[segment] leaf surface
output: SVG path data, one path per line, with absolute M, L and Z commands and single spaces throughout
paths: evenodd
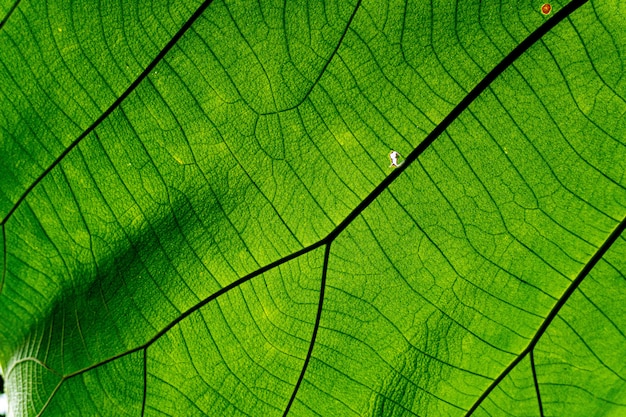
M 619 415 L 625 412 L 625 272 L 626 180 L 624 52 L 626 11 L 616 1 L 554 3 L 550 16 L 542 15 L 540 3 L 526 1 L 435 3 L 366 0 L 354 2 L 257 2 L 223 1 L 91 6 L 60 2 L 19 2 L 0 28 L 0 143 L 2 147 L 0 205 L 3 271 L 0 298 L 0 361 L 13 415 L 516 415 Z M 398 151 L 404 163 L 390 167 L 389 151 Z

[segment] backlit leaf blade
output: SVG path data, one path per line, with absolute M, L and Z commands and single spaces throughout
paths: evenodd
M 617 359 L 625 352 L 619 324 L 610 333 L 611 353 L 595 348 L 604 368 L 602 382 L 581 378 L 574 389 L 597 392 L 598 403 L 570 404 L 568 390 L 557 386 L 564 373 L 550 369 L 556 358 L 576 370 L 578 360 L 559 350 L 563 345 L 592 346 L 597 332 L 575 340 L 563 325 L 571 319 L 587 330 L 576 291 L 544 333 L 561 340 L 555 347 L 542 338 L 530 357 L 522 353 L 563 294 L 625 215 L 623 126 L 624 86 L 620 74 L 625 35 L 617 4 L 587 4 L 535 43 L 484 91 L 413 164 L 392 172 L 387 155 L 392 148 L 407 156 L 505 55 L 548 19 L 527 3 L 436 5 L 366 1 L 301 7 L 215 2 L 170 30 L 160 57 L 111 95 L 78 123 L 49 114 L 47 123 L 57 123 L 47 155 L 26 145 L 34 138 L 44 147 L 47 140 L 32 132 L 15 133 L 15 119 L 38 106 L 7 104 L 16 117 L 5 119 L 7 152 L 15 157 L 2 165 L 6 217 L 2 221 L 7 271 L 0 302 L 8 320 L 0 325 L 3 372 L 8 373 L 15 413 L 35 414 L 50 399 L 45 414 L 89 414 L 109 404 L 112 415 L 126 397 L 131 413 L 193 413 L 327 415 L 462 415 L 473 406 L 486 413 L 520 402 L 514 412 L 585 415 L 596 410 L 620 413 L 624 405 L 614 400 L 624 388 Z M 219 339 L 232 348 L 221 362 L 208 340 L 224 309 L 232 313 L 249 305 L 239 295 L 267 275 L 282 283 L 280 270 L 310 260 L 318 283 L 326 283 L 320 322 L 313 325 L 319 294 L 309 300 L 298 332 L 315 336 L 294 354 L 303 368 L 292 367 L 284 383 L 256 371 L 268 361 L 283 366 L 292 359 L 260 355 L 254 342 L 271 331 L 251 332 L 238 353 L 234 341 L 241 330 L 222 326 Z M 133 362 L 128 391 L 110 386 L 123 367 L 115 362 Z M 244 389 L 226 384 L 223 391 L 205 388 L 226 375 L 239 375 Z M 250 327 L 265 320 L 268 299 L 242 320 Z M 598 317 L 614 317 L 619 304 L 593 304 Z M 385 178 L 400 174 L 380 195 L 370 193 Z M 202 364 L 194 378 L 206 384 L 184 381 L 195 361 Z M 81 90 L 65 110 L 92 99 Z M 265 395 L 249 389 L 252 381 L 267 385 Z M 40 165 L 28 163 L 23 149 L 31 149 Z M 523 389 L 502 402 L 516 380 Z M 50 368 L 43 384 L 38 361 Z M 32 386 L 39 397 L 19 397 Z M 206 364 L 233 368 L 215 373 Z M 492 392 L 489 388 L 497 376 L 505 377 Z M 507 375 L 506 366 L 525 355 Z M 68 407 L 68 398 L 76 398 L 77 408 Z M 44 31 L 55 25 L 41 20 Z M 250 361 L 235 359 L 249 352 Z M 612 276 L 623 276 L 618 264 Z M 88 46 L 88 37 L 74 45 Z M 617 282 L 610 287 L 623 295 Z
M 542 76 L 552 67 L 550 55 L 559 58 L 559 44 L 551 51 L 538 44 L 513 65 L 450 126 L 446 136 L 440 138 L 374 202 L 332 244 L 340 265 L 334 274 L 335 258 L 330 257 L 327 307 L 337 314 L 323 317 L 316 352 L 317 373 L 310 368 L 300 399 L 310 407 L 325 393 L 324 409 L 328 415 L 379 414 L 384 410 L 421 415 L 447 415 L 466 411 L 496 376 L 527 347 L 543 321 L 575 277 L 624 216 L 622 177 L 606 175 L 582 156 L 575 139 L 568 140 L 568 129 L 573 137 L 585 130 L 584 152 L 593 155 L 615 139 L 593 123 L 594 117 L 574 108 L 564 112 L 555 111 L 545 96 L 562 97 L 555 105 L 565 108 L 567 94 L 572 88 L 566 79 L 545 84 Z M 568 395 L 559 395 L 560 414 L 587 415 L 583 408 L 569 406 Z M 574 52 L 587 53 L 570 44 L 557 66 L 568 67 L 578 61 Z M 579 83 L 573 97 L 588 97 L 595 83 L 592 77 L 585 84 Z M 329 353 L 328 346 L 371 358 L 368 362 L 355 361 L 349 356 Z M 546 45 L 573 29 L 564 24 L 545 37 Z M 624 355 L 623 334 L 613 334 L 618 358 Z M 321 388 L 322 381 L 345 381 L 333 401 L 331 383 Z M 578 130 L 567 125 L 578 118 Z M 602 113 L 601 101 L 593 110 Z M 622 382 L 611 382 L 609 387 L 619 387 Z M 624 160 L 623 147 L 616 160 Z M 533 83 L 533 69 L 539 82 Z M 345 326 L 345 322 L 366 322 Z M 363 396 L 350 395 L 360 390 Z M 561 84 L 562 93 L 554 91 Z

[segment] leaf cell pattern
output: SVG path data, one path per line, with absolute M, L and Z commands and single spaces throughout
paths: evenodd
M 102 4 L 99 13 L 62 2 L 0 4 L 0 93 L 2 145 L 0 212 L 2 253 L 0 360 L 14 415 L 413 415 L 534 416 L 624 413 L 626 389 L 624 299 L 626 205 L 624 127 L 626 85 L 623 79 L 624 11 L 615 3 L 575 1 L 554 7 L 551 16 L 543 16 L 536 2 L 430 2 L 367 0 L 352 2 L 247 2 L 218 0 L 170 5 L 144 2 L 129 9 Z M 390 148 L 408 156 L 400 168 L 387 167 Z

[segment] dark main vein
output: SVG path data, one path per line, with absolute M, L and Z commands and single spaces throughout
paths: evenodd
M 0 23 L 0 31 L 17 8 L 21 0 L 15 0 L 12 6 Z
M 315 344 L 321 318 L 323 307 L 329 258 L 331 245 L 329 242 L 326 246 L 323 264 L 322 274 L 318 307 L 314 326 L 308 351 L 303 364 L 299 378 L 294 387 L 292 394 L 283 414 L 283 417 L 287 416 L 299 390 L 301 384 L 304 378 L 308 365 L 310 361 Z
M 534 357 L 534 352 L 531 350 L 529 354 L 531 370 L 533 377 L 538 406 L 540 414 L 540 417 L 544 417 L 544 413 L 543 408 L 541 397 L 540 388 L 537 375 Z
M 518 58 L 544 35 L 586 2 L 588 0 L 574 0 L 548 20 L 515 48 L 478 83 L 472 90 L 444 119 L 408 156 L 402 166 L 396 169 L 388 176 L 322 241 L 326 246 L 320 299 L 316 321 L 313 334 L 308 353 L 299 378 L 283 415 L 286 417 L 297 394 L 307 368 L 315 343 L 322 308 L 330 245 L 341 232 L 357 217 L 405 170 L 425 151 L 476 98 L 490 86 L 492 82 Z M 590 265 L 589 271 L 597 261 L 619 235 L 618 232 L 613 240 L 599 256 L 596 260 L 592 259 L 586 267 Z M 570 294 L 561 298 L 558 303 L 565 302 Z
M 489 87 L 492 82 L 518 58 L 544 35 L 589 0 L 574 0 L 554 15 L 525 39 L 515 48 L 482 79 L 472 90 L 431 132 L 409 155 L 403 164 L 384 179 L 335 229 L 327 238 L 330 242 L 338 235 L 366 208 L 405 170 L 426 150 L 477 97 Z
M 563 294 L 555 304 L 544 320 L 527 346 L 501 373 L 482 394 L 468 411 L 466 417 L 472 416 L 472 414 L 503 379 L 525 358 L 525 356 L 531 353 L 541 338 L 567 301 L 588 275 L 598 262 L 626 229 L 626 216 L 618 225 L 585 265 Z

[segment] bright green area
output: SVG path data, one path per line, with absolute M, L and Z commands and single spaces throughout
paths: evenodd
M 142 415 L 225 415 L 282 415 L 292 395 L 310 345 L 324 272 L 327 278 L 321 321 L 309 366 L 290 411 L 291 416 L 462 416 L 527 345 L 566 289 L 626 214 L 626 77 L 626 9 L 617 2 L 589 2 L 548 33 L 510 67 L 413 163 L 331 243 L 327 270 L 323 271 L 325 245 L 256 276 L 196 309 L 202 301 L 241 278 L 325 238 L 392 170 L 387 156 L 393 148 L 405 158 L 500 60 L 548 18 L 540 13 L 541 2 L 407 2 L 388 0 L 305 2 L 215 0 L 129 96 L 18 203 L 35 179 L 123 94 L 199 6 L 199 2 L 96 6 L 58 1 L 22 3 L 0 33 L 0 214 L 6 271 L 0 294 L 0 363 L 14 415 Z M 535 371 L 545 415 L 623 415 L 626 411 L 626 336 L 625 240 L 620 238 L 566 303 L 534 349 Z M 490 393 L 474 415 L 540 415 L 532 368 L 528 355 Z
M 625 397 L 624 374 L 626 370 L 623 359 L 624 351 L 623 343 L 626 318 L 623 313 L 626 302 L 626 285 L 624 273 L 626 269 L 626 241 L 622 237 L 613 246 L 571 298 L 538 344 L 534 354 L 538 380 L 544 410 L 552 415 L 588 416 L 593 415 L 618 416 L 623 414 L 623 409 L 626 405 Z M 500 415 L 503 409 L 516 416 L 540 416 L 532 376 L 529 367 L 529 360 L 524 360 L 490 396 L 476 416 Z
M 0 3 L 0 21 L 2 21 L 7 15 L 15 2 L 15 0 L 1 0 Z

